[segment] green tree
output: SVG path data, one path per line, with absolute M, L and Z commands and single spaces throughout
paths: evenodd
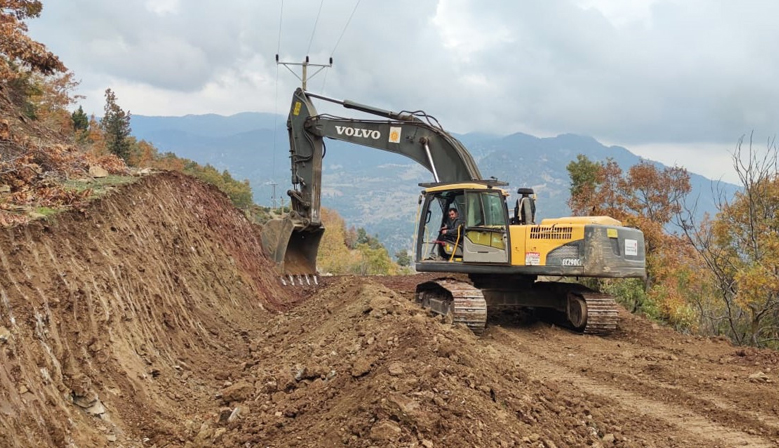
M 581 198 L 593 193 L 597 187 L 599 174 L 601 167 L 599 163 L 591 161 L 586 156 L 579 154 L 576 161 L 570 162 L 566 167 L 571 181 L 570 192 L 570 200 Z M 575 204 L 569 202 L 573 211 Z
M 364 244 L 372 249 L 377 249 L 384 246 L 379 242 L 378 235 L 370 236 L 364 228 L 357 228 L 357 236 L 356 245 Z
M 131 116 L 130 111 L 126 112 L 118 105 L 115 93 L 109 87 L 105 92 L 106 102 L 104 108 L 104 115 L 100 123 L 101 128 L 105 135 L 107 149 L 114 154 L 126 161 L 129 159 L 130 154 L 131 142 L 129 139 L 131 132 L 130 124 Z
M 407 250 L 402 250 L 395 253 L 395 257 L 397 261 L 397 264 L 402 267 L 407 267 L 411 265 L 411 258 Z
M 245 210 L 249 208 L 253 203 L 253 197 L 250 185 L 248 180 L 240 181 L 234 179 L 226 170 L 221 173 L 215 168 L 209 164 L 202 166 L 191 160 L 181 159 L 185 161 L 182 171 L 203 181 L 214 185 L 230 197 L 233 204 L 238 208 Z
M 71 114 L 71 117 L 73 128 L 77 133 L 85 131 L 89 128 L 89 118 L 83 110 L 82 106 L 79 106 L 79 108 Z
M 376 247 L 372 247 L 368 244 L 364 243 L 357 246 L 358 261 L 353 268 L 353 272 L 359 275 L 395 275 L 397 272 L 397 267 L 392 261 L 386 249 L 380 244 Z

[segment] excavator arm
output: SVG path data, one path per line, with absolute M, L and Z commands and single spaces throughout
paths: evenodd
M 299 88 L 294 92 L 287 123 L 290 144 L 291 178 L 293 189 L 288 191 L 291 201 L 291 212 L 283 218 L 269 221 L 263 228 L 263 245 L 284 275 L 289 275 L 292 282 L 295 276 L 315 275 L 318 248 L 324 229 L 320 218 L 322 161 L 324 154 L 324 138 L 330 138 L 403 155 L 422 165 L 432 173 L 434 182 L 464 182 L 481 180 L 481 175 L 475 161 L 459 141 L 442 129 L 435 119 L 421 112 L 392 112 L 349 101 L 342 101 L 306 92 Z M 318 114 L 311 98 L 316 98 L 342 105 L 346 108 L 381 117 L 384 120 L 347 118 Z

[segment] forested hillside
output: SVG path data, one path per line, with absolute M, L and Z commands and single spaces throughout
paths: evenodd
M 256 203 L 268 206 L 288 200 L 285 193 L 290 187 L 286 116 L 255 113 L 244 113 L 229 117 L 210 115 L 175 117 L 156 117 L 134 116 L 134 135 L 151 142 L 163 150 L 234 173 L 237 177 L 249 179 Z M 323 206 L 336 210 L 351 225 L 365 228 L 370 235 L 376 234 L 392 253 L 409 249 L 411 245 L 420 182 L 430 182 L 433 175 L 416 163 L 399 155 L 327 139 L 327 153 L 323 163 Z M 458 136 L 476 159 L 482 175 L 508 181 L 513 192 L 518 187 L 533 187 L 538 197 L 538 212 L 540 217 L 568 216 L 571 212 L 567 202 L 570 182 L 565 167 L 580 154 L 596 161 L 611 159 L 626 168 L 639 163 L 641 159 L 625 148 L 616 146 L 607 147 L 590 137 L 567 134 L 551 138 L 539 138 L 526 134 L 516 133 L 508 136 L 473 134 Z M 716 198 L 711 187 L 721 188 L 724 195 L 729 198 L 738 188 L 734 185 L 714 182 L 694 173 L 690 173 L 691 190 L 687 200 L 697 203 L 696 216 L 701 219 L 704 213 L 714 214 Z M 388 212 L 379 210 L 389 207 Z

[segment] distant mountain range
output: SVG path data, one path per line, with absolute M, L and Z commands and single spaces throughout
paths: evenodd
M 250 180 L 255 202 L 262 205 L 288 203 L 286 191 L 291 188 L 288 139 L 285 116 L 261 113 L 241 113 L 227 117 L 218 115 L 190 115 L 182 117 L 160 117 L 133 115 L 131 124 L 134 137 L 153 143 L 161 152 L 168 152 L 230 172 L 236 178 Z M 391 253 L 411 247 L 420 188 L 417 183 L 432 181 L 432 175 L 421 166 L 400 155 L 326 139 L 327 150 L 323 165 L 323 206 L 337 210 L 350 226 L 363 227 L 371 234 L 377 234 Z M 508 181 L 513 192 L 518 187 L 531 187 L 537 192 L 538 218 L 567 216 L 571 213 L 567 205 L 570 184 L 566 165 L 580 153 L 595 161 L 613 159 L 625 170 L 642 159 L 620 146 L 605 146 L 591 137 L 565 134 L 550 138 L 540 138 L 520 133 L 504 136 L 472 133 L 456 136 L 469 150 L 478 163 L 482 175 Z M 702 176 L 690 172 L 692 188 L 689 200 L 697 201 L 698 214 L 715 212 L 712 181 Z M 739 188 L 734 185 L 721 183 L 719 187 L 729 196 Z

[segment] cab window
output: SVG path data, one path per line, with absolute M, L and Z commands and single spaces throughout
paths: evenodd
M 504 203 L 499 193 L 488 193 L 486 194 L 482 194 L 484 204 L 485 220 L 486 225 L 491 226 L 505 226 Z
M 467 209 L 466 226 L 471 227 L 500 227 L 505 226 L 504 205 L 502 198 L 499 192 L 476 192 L 466 194 Z

